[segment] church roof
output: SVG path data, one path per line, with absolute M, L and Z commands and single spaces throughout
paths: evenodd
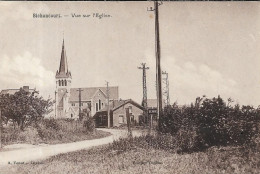
M 106 92 L 107 88 L 105 87 L 89 87 L 87 88 L 80 88 L 82 90 L 81 93 L 81 101 L 91 101 L 91 100 L 94 96 L 98 90 L 101 90 L 104 94 L 106 97 Z M 70 90 L 70 95 L 69 102 L 78 102 L 79 100 L 79 88 L 72 88 Z M 119 97 L 118 85 L 114 87 L 109 87 L 109 98 L 112 99 L 118 99 Z
M 63 38 L 63 42 L 61 56 L 59 69 L 56 74 L 56 78 L 72 77 L 71 76 L 71 72 L 69 72 L 68 67 L 66 52 L 64 44 L 64 40 Z

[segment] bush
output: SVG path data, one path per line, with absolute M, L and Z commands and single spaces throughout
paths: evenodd
M 57 120 L 53 119 L 44 119 L 43 118 L 42 123 L 45 127 L 47 129 L 53 129 L 57 131 L 61 129 L 61 127 L 58 122 Z
M 173 105 L 165 108 L 159 124 L 159 131 L 163 133 L 168 133 L 176 138 L 176 146 L 183 151 L 188 151 L 201 150 L 213 146 L 225 146 L 229 145 L 238 146 L 244 146 L 250 144 L 254 138 L 255 135 L 259 133 L 260 110 L 249 106 L 244 106 L 240 107 L 239 105 L 232 106 L 230 105 L 231 99 L 229 99 L 227 104 L 219 97 L 211 99 L 201 98 L 198 97 L 195 103 L 190 106 L 178 107 L 176 103 Z
M 15 143 L 25 143 L 36 144 L 39 139 L 38 133 L 36 128 L 32 127 L 28 127 L 23 130 L 25 131 L 21 131 L 17 129 L 7 128 L 3 129 L 3 133 L 1 137 L 2 143 L 5 145 Z
M 87 132 L 93 132 L 95 129 L 95 122 L 93 118 L 91 117 L 90 117 L 85 120 L 83 122 L 84 131 Z

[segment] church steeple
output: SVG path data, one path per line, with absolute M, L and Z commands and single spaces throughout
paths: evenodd
M 56 74 L 56 77 L 71 77 L 71 73 L 69 72 L 68 67 L 66 52 L 64 44 L 64 37 L 63 39 L 62 49 L 61 53 L 60 64 L 59 69 Z

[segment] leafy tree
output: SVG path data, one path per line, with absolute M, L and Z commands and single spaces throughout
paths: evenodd
M 13 94 L 4 94 L 0 95 L 0 105 L 2 112 L 2 116 L 5 121 L 12 121 L 17 124 L 20 130 L 22 130 L 33 122 L 37 122 L 40 119 L 44 117 L 44 115 L 49 113 L 52 111 L 51 106 L 52 106 L 54 102 L 50 99 L 45 100 L 43 97 L 39 96 L 39 92 L 35 90 L 32 92 L 28 92 L 24 90 L 21 88 L 19 91 L 12 95 Z

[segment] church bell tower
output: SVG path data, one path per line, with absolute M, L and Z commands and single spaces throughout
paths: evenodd
M 61 54 L 59 70 L 57 70 L 55 78 L 56 80 L 56 91 L 55 91 L 57 95 L 56 96 L 56 104 L 55 102 L 56 108 L 56 118 L 66 118 L 67 116 L 68 111 L 69 107 L 69 103 L 70 91 L 72 79 L 71 73 L 68 69 L 68 66 L 66 54 L 64 43 L 64 38 L 63 40 L 62 49 Z

